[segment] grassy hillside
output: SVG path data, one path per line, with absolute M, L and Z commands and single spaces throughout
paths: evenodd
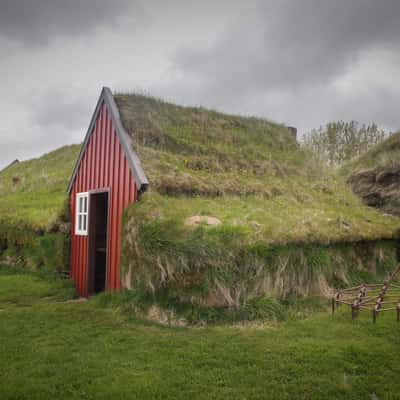
M 241 306 L 253 296 L 323 293 L 335 282 L 349 283 L 348 273 L 358 262 L 359 270 L 371 270 L 382 264 L 382 259 L 393 259 L 391 251 L 381 258 L 351 253 L 351 248 L 326 248 L 334 243 L 366 241 L 395 238 L 400 225 L 400 220 L 367 207 L 349 190 L 343 178 L 334 174 L 315 159 L 313 155 L 299 146 L 284 126 L 261 119 L 228 115 L 201 108 L 182 107 L 152 98 L 135 95 L 116 95 L 115 99 L 119 107 L 123 123 L 130 134 L 150 182 L 149 190 L 138 203 L 129 208 L 125 222 L 122 269 L 127 285 L 141 291 L 149 291 L 163 299 L 167 297 L 201 305 Z M 377 243 L 371 243 L 367 247 L 379 254 Z
M 59 272 L 68 270 L 69 250 L 68 223 L 68 211 L 66 207 L 67 196 L 66 191 L 67 183 L 79 150 L 79 145 L 62 147 L 39 158 L 18 163 L 0 172 L 0 256 L 1 262 L 11 265 L 18 265 L 33 269 L 41 269 L 53 274 L 57 271 Z
M 358 200 L 346 187 L 343 182 L 321 166 L 309 153 L 299 147 L 285 127 L 261 119 L 232 116 L 200 108 L 186 108 L 159 101 L 150 97 L 118 95 L 116 100 L 120 108 L 124 124 L 133 135 L 136 147 L 150 181 L 150 190 L 146 197 L 146 208 L 153 208 L 153 213 L 160 221 L 172 219 L 181 222 L 187 217 L 197 214 L 213 214 L 226 225 L 239 226 L 255 238 L 272 243 L 315 241 L 323 242 L 391 237 L 398 222 L 362 206 Z M 79 150 L 79 145 L 63 147 L 39 158 L 22 162 L 0 172 L 0 220 L 21 221 L 40 227 L 48 226 L 62 210 L 66 186 Z M 18 178 L 18 183 L 13 182 L 14 177 Z
M 39 158 L 18 163 L 0 172 L 0 221 L 10 222 L 16 225 L 20 223 L 38 228 L 45 228 L 55 221 L 63 210 L 67 184 L 79 150 L 80 145 L 64 146 Z
M 364 155 L 354 160 L 342 168 L 341 172 L 346 178 L 355 193 L 360 196 L 367 205 L 377 207 L 388 213 L 400 216 L 400 132 L 399 132 L 369 151 Z
M 103 295 L 82 303 L 70 303 L 61 301 L 70 295 L 70 288 L 38 279 L 32 275 L 8 274 L 0 273 L 0 352 L 0 399 L 7 399 L 149 399 L 297 399 L 397 399 L 400 392 L 398 348 L 399 344 L 399 326 L 395 319 L 395 312 L 380 315 L 376 324 L 372 324 L 370 314 L 360 313 L 360 318 L 352 322 L 349 308 L 342 308 L 333 316 L 326 312 L 317 313 L 305 319 L 288 319 L 284 322 L 230 326 L 224 325 L 205 328 L 182 328 L 161 326 L 136 319 L 121 300 L 128 294 Z
M 238 228 L 254 241 L 261 240 L 265 243 L 312 242 L 328 243 L 338 241 L 385 238 L 391 238 L 399 226 L 399 220 L 386 217 L 364 206 L 348 189 L 342 179 L 338 178 L 320 164 L 310 153 L 299 146 L 284 126 L 261 119 L 228 115 L 200 108 L 181 107 L 152 98 L 136 95 L 116 95 L 115 99 L 119 107 L 124 125 L 133 137 L 135 146 L 150 181 L 150 190 L 142 200 L 147 211 L 140 216 L 163 225 L 170 223 L 173 235 L 180 229 L 182 235 L 192 228 L 184 227 L 184 220 L 194 215 L 211 215 L 221 220 L 223 226 Z

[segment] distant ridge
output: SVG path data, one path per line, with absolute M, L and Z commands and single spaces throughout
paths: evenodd
M 6 170 L 16 164 L 20 162 L 18 159 L 16 159 L 13 161 L 5 167 L 4 168 L 0 170 L 0 172 L 2 172 Z

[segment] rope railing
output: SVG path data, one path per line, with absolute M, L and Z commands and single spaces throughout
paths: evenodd
M 397 315 L 397 321 L 400 321 L 400 285 L 393 282 L 396 277 L 400 272 L 400 265 L 395 269 L 391 274 L 387 280 L 383 284 L 370 284 L 364 283 L 358 286 L 342 289 L 337 291 L 332 298 L 332 314 L 341 303 L 351 307 L 353 321 L 357 317 L 360 310 L 371 310 L 373 322 L 376 322 L 378 314 L 385 311 L 391 311 L 395 310 Z

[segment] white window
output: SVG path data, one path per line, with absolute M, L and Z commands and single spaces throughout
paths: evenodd
M 77 193 L 76 198 L 76 209 L 75 232 L 76 235 L 88 235 L 88 219 L 89 199 L 89 195 L 86 191 L 85 193 Z

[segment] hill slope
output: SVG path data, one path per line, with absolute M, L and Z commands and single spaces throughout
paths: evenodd
M 353 161 L 344 167 L 342 173 L 348 176 L 347 180 L 355 193 L 360 196 L 367 205 L 379 208 L 386 212 L 400 216 L 400 132 L 395 134 L 379 145 L 375 147 L 359 158 Z
M 80 147 L 79 145 L 72 145 L 63 147 L 38 158 L 18 163 L 0 172 L 0 220 L 17 224 L 22 223 L 39 228 L 46 228 L 55 220 L 63 210 L 63 205 L 66 198 L 66 187 Z

